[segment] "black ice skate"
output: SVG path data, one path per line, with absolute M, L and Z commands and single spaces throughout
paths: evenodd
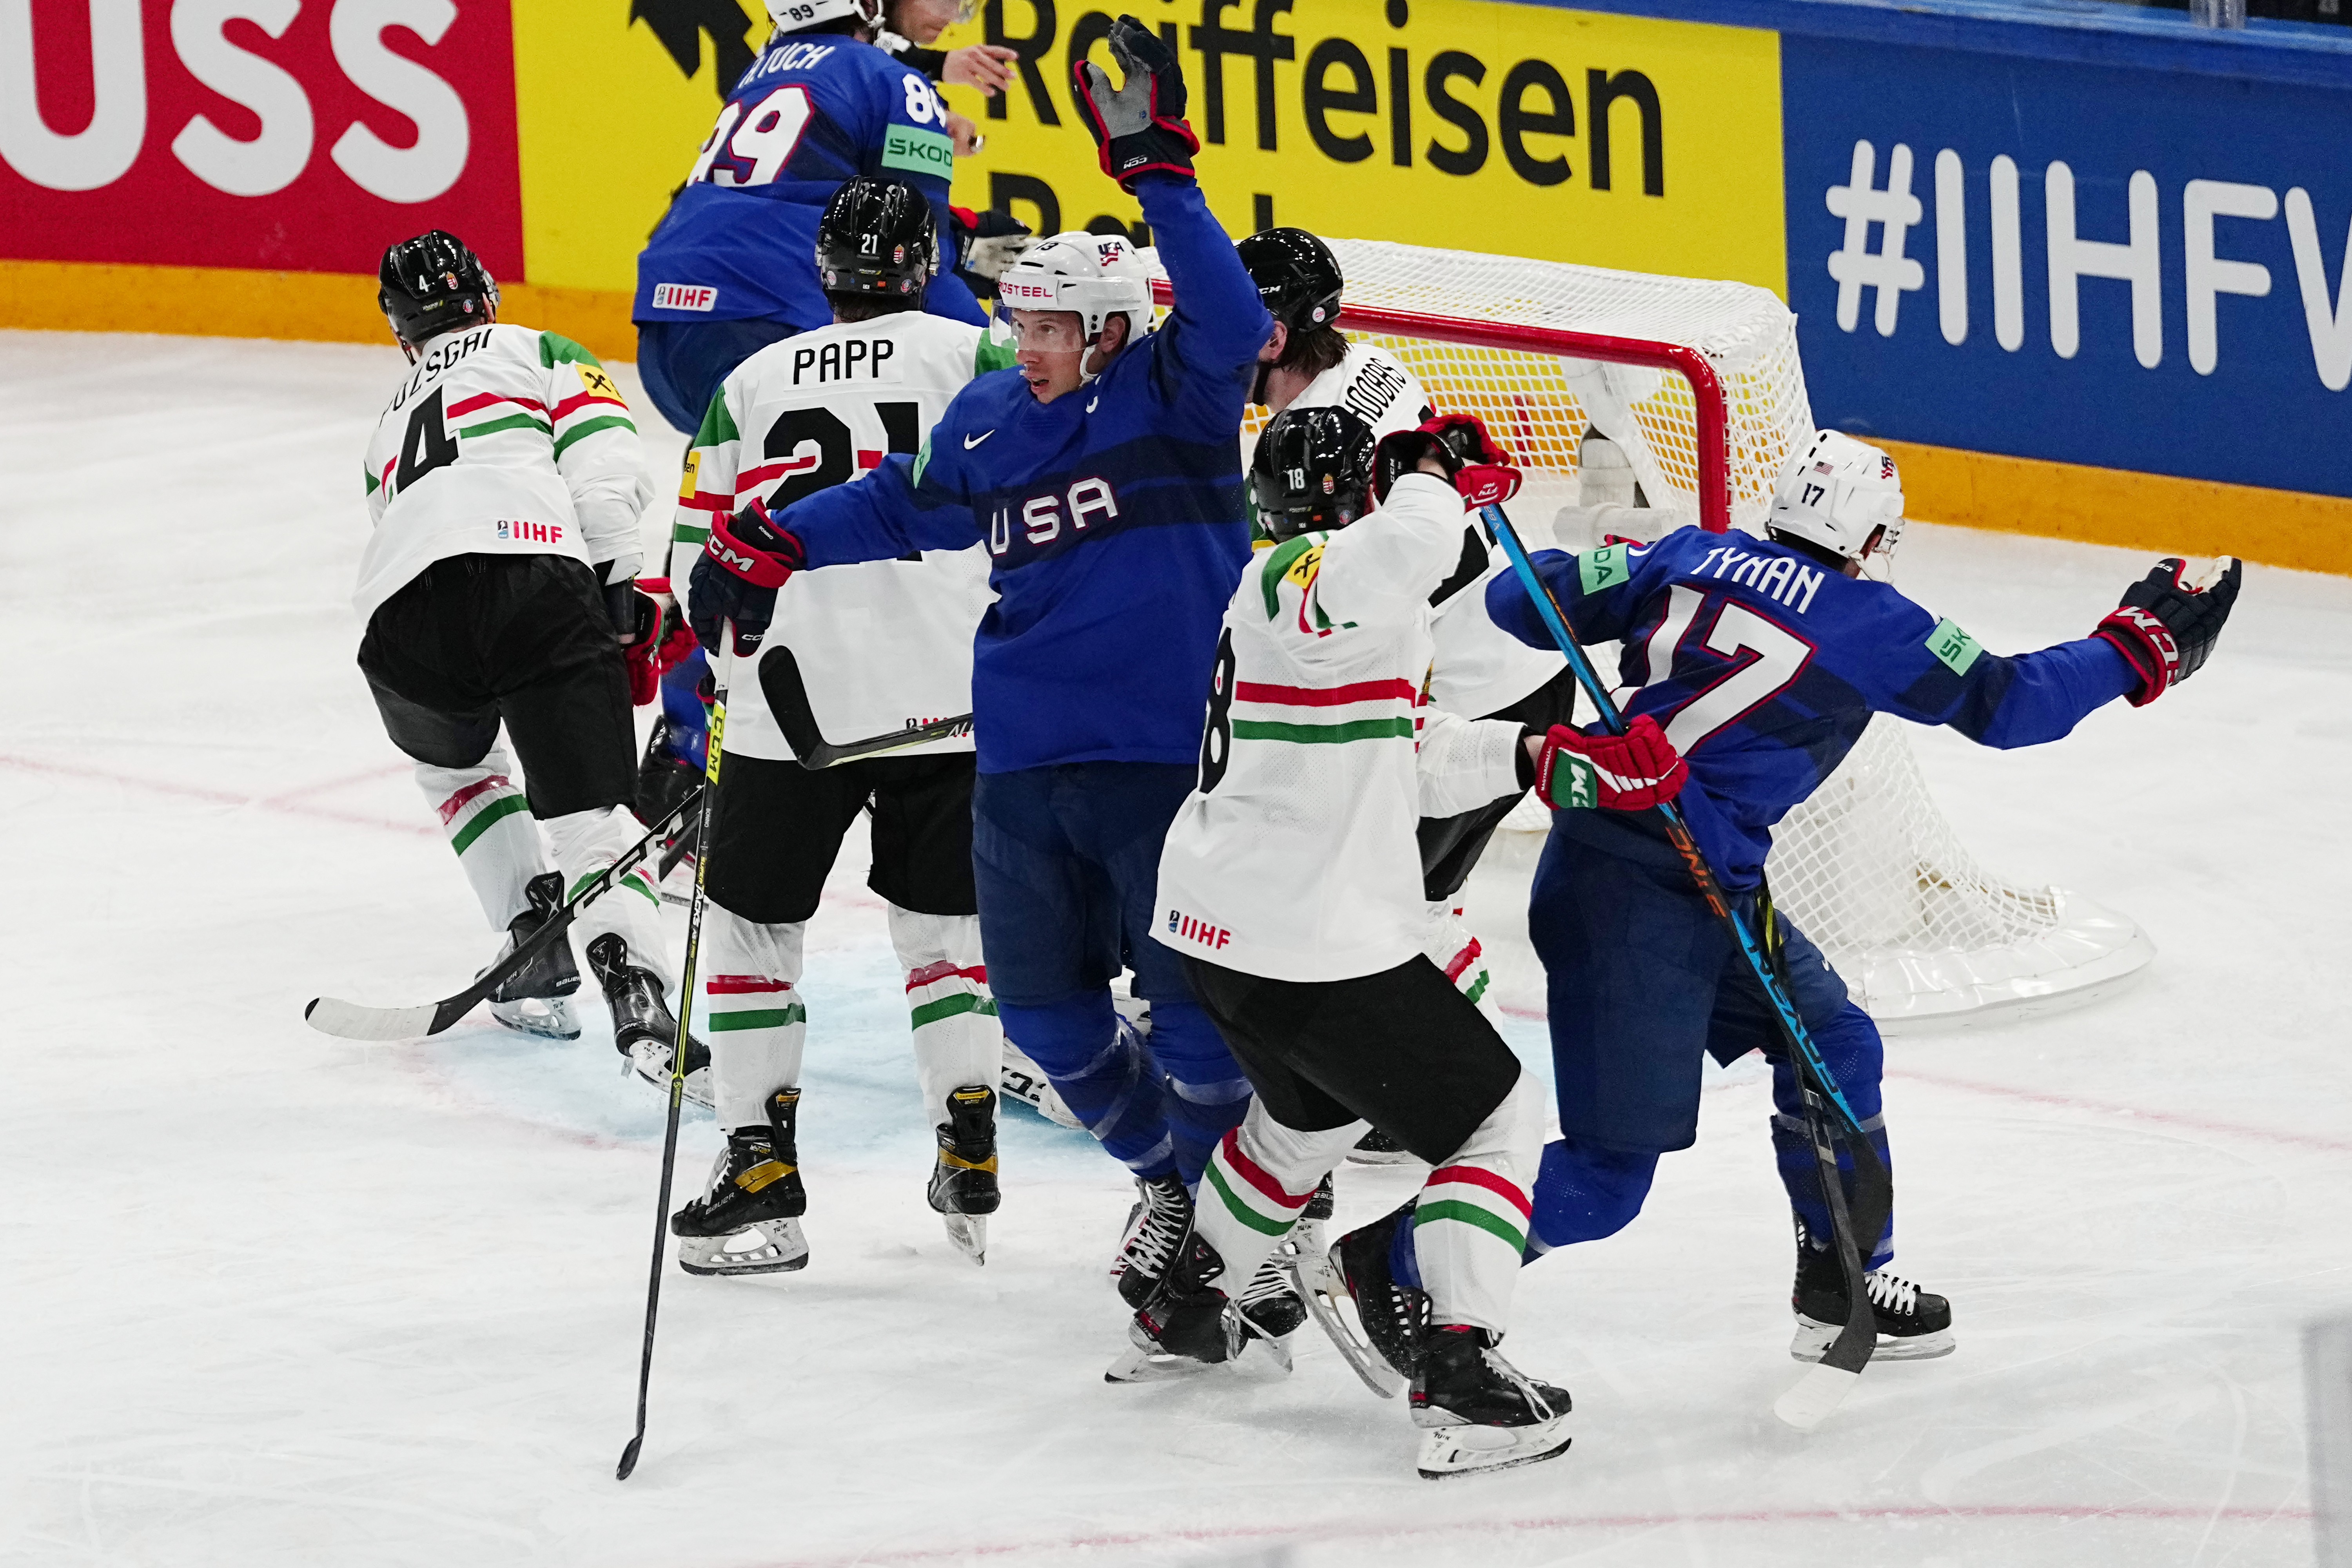
M 1558 1457 L 1569 1448 L 1571 1437 L 1562 1429 L 1571 1406 L 1568 1392 L 1519 1374 L 1494 1347 L 1499 1336 L 1465 1324 L 1442 1324 L 1431 1328 L 1411 1396 L 1413 1423 L 1423 1431 L 1418 1464 L 1420 1476 L 1432 1479 L 1523 1465 Z
M 1883 1270 L 1872 1270 L 1864 1277 L 1878 1330 L 1874 1360 L 1929 1359 L 1949 1354 L 1955 1348 L 1948 1300 Z M 1801 1222 L 1798 1228 L 1798 1261 L 1791 1301 L 1798 1322 L 1790 1350 L 1793 1359 L 1818 1363 L 1843 1329 L 1851 1304 L 1839 1257 L 1832 1249 L 1812 1247 Z
M 535 958 L 492 993 L 488 999 L 492 1015 L 500 1025 L 527 1033 L 557 1040 L 576 1040 L 582 1032 L 567 999 L 579 988 L 580 977 L 567 936 L 556 939 Z M 527 908 L 511 921 L 499 957 L 503 959 L 546 924 L 562 907 L 564 888 L 562 873 L 551 870 L 530 879 L 526 885 Z
M 947 1102 L 949 1121 L 937 1126 L 939 1151 L 928 1190 L 929 1205 L 942 1216 L 950 1241 L 975 1263 L 984 1265 L 988 1215 L 996 1211 L 1000 1203 L 995 1121 L 996 1096 L 984 1086 L 968 1085 L 952 1092 Z
M 1196 1233 L 1185 1235 L 1176 1258 L 1133 1320 L 1129 1332 L 1132 1345 L 1104 1374 L 1107 1383 L 1133 1383 L 1185 1376 L 1233 1360 L 1240 1354 L 1248 1332 L 1234 1305 L 1214 1281 L 1223 1273 L 1223 1262 L 1212 1244 Z
M 690 1201 L 671 1218 L 671 1232 L 680 1239 L 679 1265 L 687 1272 L 700 1275 L 754 1274 L 797 1270 L 806 1266 L 809 1252 L 799 1222 L 807 1200 L 797 1166 L 795 1131 L 798 1089 L 788 1087 L 769 1096 L 769 1125 L 731 1129 L 726 1149 L 715 1166 L 705 1196 Z
M 1406 1387 L 1419 1368 L 1429 1311 L 1427 1293 L 1397 1281 L 1388 1261 L 1396 1233 L 1414 1206 L 1409 1203 L 1375 1222 L 1346 1235 L 1318 1258 L 1302 1251 L 1297 1260 L 1298 1280 L 1308 1311 L 1366 1385 L 1381 1397 L 1393 1397 Z M 1354 1325 L 1341 1309 L 1343 1301 L 1354 1311 Z
M 666 1000 L 661 981 L 652 970 L 631 964 L 626 941 L 616 933 L 608 932 L 593 939 L 586 947 L 590 965 L 603 988 L 613 1022 L 616 1050 L 639 1078 L 667 1093 L 678 1024 Z M 697 1037 L 688 1036 L 685 1100 L 707 1109 L 713 1105 L 708 1048 Z
M 1288 1341 L 1310 1314 L 1298 1282 L 1292 1238 L 1286 1238 L 1253 1277 L 1236 1304 L 1236 1310 L 1254 1343 L 1263 1345 L 1273 1364 L 1286 1375 L 1294 1364 Z
M 1399 1165 L 1412 1160 L 1415 1157 L 1391 1135 L 1376 1128 L 1368 1131 L 1346 1156 L 1350 1163 L 1379 1166 Z
M 1192 1223 L 1192 1200 L 1181 1180 L 1172 1174 L 1154 1178 L 1138 1178 L 1139 1199 L 1132 1209 L 1111 1270 L 1122 1299 L 1132 1309 L 1140 1309 L 1150 1297 L 1170 1260 Z

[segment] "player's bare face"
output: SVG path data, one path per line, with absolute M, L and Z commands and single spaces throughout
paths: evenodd
M 959 16 L 959 0 L 899 0 L 888 9 L 888 27 L 919 45 L 929 47 Z
M 1091 367 L 1097 374 L 1124 340 L 1125 318 L 1107 319 L 1099 339 L 1091 349 L 1085 340 L 1083 319 L 1076 312 L 1013 309 L 1010 314 L 1016 342 L 1015 363 L 1037 401 L 1044 404 L 1083 385 L 1082 368 L 1092 356 Z

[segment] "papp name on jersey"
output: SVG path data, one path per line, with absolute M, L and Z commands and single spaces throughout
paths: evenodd
M 824 343 L 821 348 L 796 347 L 792 354 L 791 379 L 795 387 L 806 382 L 823 382 L 860 378 L 894 382 L 904 381 L 904 370 L 897 361 L 897 346 L 886 337 L 872 340 L 854 338 Z

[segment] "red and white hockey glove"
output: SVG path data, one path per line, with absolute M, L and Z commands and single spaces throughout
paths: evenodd
M 707 649 L 720 648 L 722 625 L 733 627 L 733 651 L 740 656 L 756 652 L 772 621 L 777 591 L 805 564 L 805 551 L 795 535 L 776 526 L 764 506 L 755 497 L 731 516 L 716 517 L 702 556 L 696 562 L 690 579 L 691 625 L 694 634 Z
M 1520 475 L 1510 455 L 1496 444 L 1477 417 L 1466 414 L 1439 415 L 1411 431 L 1396 432 L 1384 438 L 1375 449 L 1373 484 L 1375 499 L 1384 502 L 1391 486 L 1403 474 L 1418 471 L 1424 459 L 1435 459 L 1467 506 L 1477 507 L 1508 500 L 1519 489 Z
M 698 644 L 672 595 L 667 578 L 639 578 L 635 585 L 640 614 L 635 635 L 622 647 L 634 706 L 646 706 L 658 699 L 660 677 L 685 659 Z
M 2201 667 L 2230 613 L 2241 586 L 2242 565 L 2236 558 L 2221 557 L 2206 581 L 2193 585 L 2183 582 L 2184 559 L 2166 557 L 2143 580 L 2127 588 L 2118 607 L 2102 621 L 2091 635 L 2108 642 L 2121 653 L 2138 678 L 2139 686 L 2127 696 L 2133 706 L 2145 706 Z
M 1688 778 L 1687 765 L 1650 715 L 1636 716 L 1623 736 L 1587 735 L 1564 726 L 1554 726 L 1543 741 L 1536 761 L 1535 789 L 1539 799 L 1554 810 L 1592 809 L 1638 811 L 1674 799 Z

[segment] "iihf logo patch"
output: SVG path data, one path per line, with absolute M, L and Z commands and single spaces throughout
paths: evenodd
M 510 538 L 510 524 L 508 520 L 500 519 L 496 524 L 496 537 L 503 541 Z

